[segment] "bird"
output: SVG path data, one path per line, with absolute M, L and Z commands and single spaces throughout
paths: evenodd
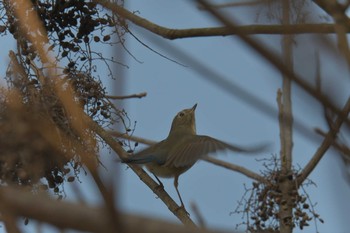
M 181 207 L 185 208 L 178 187 L 178 182 L 179 176 L 188 170 L 200 159 L 210 154 L 225 150 L 230 150 L 235 152 L 250 153 L 256 153 L 262 151 L 266 148 L 266 145 L 258 146 L 250 148 L 244 148 L 236 146 L 206 135 L 197 135 L 196 130 L 195 112 L 197 105 L 196 103 L 192 108 L 185 109 L 177 113 L 172 122 L 171 128 L 167 138 L 132 155 L 126 158 L 124 158 L 122 162 L 128 164 L 136 164 L 145 165 L 148 170 L 153 174 L 161 186 L 164 187 L 162 183 L 158 177 L 167 178 L 174 178 L 174 186 L 181 203 Z

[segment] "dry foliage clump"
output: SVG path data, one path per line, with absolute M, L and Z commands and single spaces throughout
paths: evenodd
M 11 34 L 16 41 L 17 51 L 9 51 L 10 62 L 6 74 L 7 87 L 2 87 L 0 95 L 0 128 L 2 132 L 0 139 L 1 152 L 0 157 L 0 184 L 13 184 L 32 188 L 51 189 L 58 195 L 62 190 L 61 185 L 66 181 L 73 181 L 84 164 L 92 168 L 96 167 L 99 163 L 98 153 L 99 147 L 98 136 L 89 128 L 89 121 L 93 120 L 104 127 L 120 121 L 125 125 L 124 112 L 116 108 L 106 96 L 106 90 L 97 74 L 101 61 L 107 68 L 107 76 L 112 76 L 110 65 L 117 61 L 112 58 L 107 58 L 93 48 L 95 43 L 111 45 L 122 41 L 123 31 L 126 24 L 114 15 L 109 15 L 91 1 L 77 0 L 61 1 L 33 0 L 26 13 L 21 13 L 20 9 L 25 1 L 0 1 L 0 36 Z M 32 23 L 37 16 L 39 24 Z
M 246 225 L 248 230 L 254 232 L 258 232 L 263 230 L 278 231 L 280 221 L 284 221 L 292 226 L 292 228 L 299 227 L 301 230 L 310 225 L 310 222 L 318 220 L 323 223 L 323 219 L 314 211 L 314 206 L 304 188 L 305 186 L 316 185 L 311 181 L 305 182 L 300 186 L 295 182 L 295 186 L 288 192 L 289 197 L 288 201 L 284 199 L 282 193 L 280 185 L 284 181 L 281 179 L 289 179 L 290 181 L 296 181 L 298 174 L 298 170 L 293 170 L 293 174 L 286 176 L 279 170 L 279 161 L 275 156 L 263 164 L 266 170 L 263 174 L 267 183 L 257 182 L 253 182 L 251 188 L 247 188 L 245 193 L 237 208 L 233 213 L 242 213 L 245 219 L 242 225 Z M 280 212 L 285 205 L 291 205 L 293 209 L 293 215 L 287 218 L 281 219 Z
M 4 184 L 13 184 L 36 187 L 38 183 L 44 183 L 40 187 L 49 188 L 58 194 L 60 190 L 59 186 L 67 179 L 71 181 L 75 178 L 66 178 L 66 176 L 72 170 L 79 172 L 81 160 L 89 160 L 90 163 L 97 165 L 97 145 L 92 132 L 86 128 L 82 130 L 78 130 L 72 124 L 74 116 L 68 115 L 66 110 L 62 103 L 52 92 L 34 88 L 29 88 L 32 95 L 26 95 L 17 88 L 10 88 L 7 90 L 2 90 L 2 96 L 0 104 L 2 110 L 0 113 L 0 127 L 2 132 L 0 142 L 2 150 L 0 157 L 0 182 Z

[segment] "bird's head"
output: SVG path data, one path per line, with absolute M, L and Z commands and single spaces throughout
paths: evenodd
M 171 128 L 170 133 L 170 134 L 176 132 L 184 132 L 192 134 L 196 134 L 195 114 L 195 110 L 197 106 L 197 104 L 195 104 L 192 108 L 188 109 L 185 109 L 181 111 L 174 117 Z

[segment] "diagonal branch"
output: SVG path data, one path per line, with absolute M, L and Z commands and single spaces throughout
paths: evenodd
M 159 184 L 154 181 L 140 166 L 134 165 L 129 164 L 129 166 L 142 181 L 160 198 L 173 214 L 184 224 L 190 226 L 195 226 L 194 222 L 191 220 L 184 209 L 179 207 L 175 202 L 163 188 L 160 188 Z M 126 158 L 128 155 L 117 141 L 115 141 L 111 135 L 95 122 L 88 118 L 90 127 L 117 153 L 120 158 Z
M 339 140 L 334 140 L 332 146 L 337 150 L 338 150 L 344 159 L 350 158 L 350 148 L 340 142 L 337 141 Z M 315 132 L 320 135 L 324 137 L 327 136 L 327 133 L 318 128 L 315 128 Z
M 312 158 L 309 162 L 304 168 L 297 179 L 297 182 L 299 185 L 303 183 L 303 181 L 307 178 L 317 165 L 324 155 L 325 153 L 332 144 L 342 124 L 347 117 L 350 111 L 350 98 L 349 98 L 345 105 L 343 109 L 336 120 L 333 127 L 331 128 L 330 129 L 328 133 Z

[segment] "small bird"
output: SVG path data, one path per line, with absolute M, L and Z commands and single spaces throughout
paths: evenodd
M 123 163 L 144 164 L 149 171 L 154 175 L 162 187 L 163 185 L 158 177 L 169 178 L 174 177 L 174 185 L 181 203 L 181 207 L 185 208 L 182 199 L 178 189 L 178 180 L 180 175 L 189 169 L 200 159 L 209 154 L 224 150 L 229 150 L 237 152 L 255 153 L 263 150 L 266 146 L 262 146 L 246 149 L 231 145 L 209 136 L 201 135 L 196 135 L 195 112 L 197 105 L 196 103 L 192 108 L 182 110 L 174 117 L 168 137 L 160 142 L 153 145 L 137 153 L 122 161 Z

